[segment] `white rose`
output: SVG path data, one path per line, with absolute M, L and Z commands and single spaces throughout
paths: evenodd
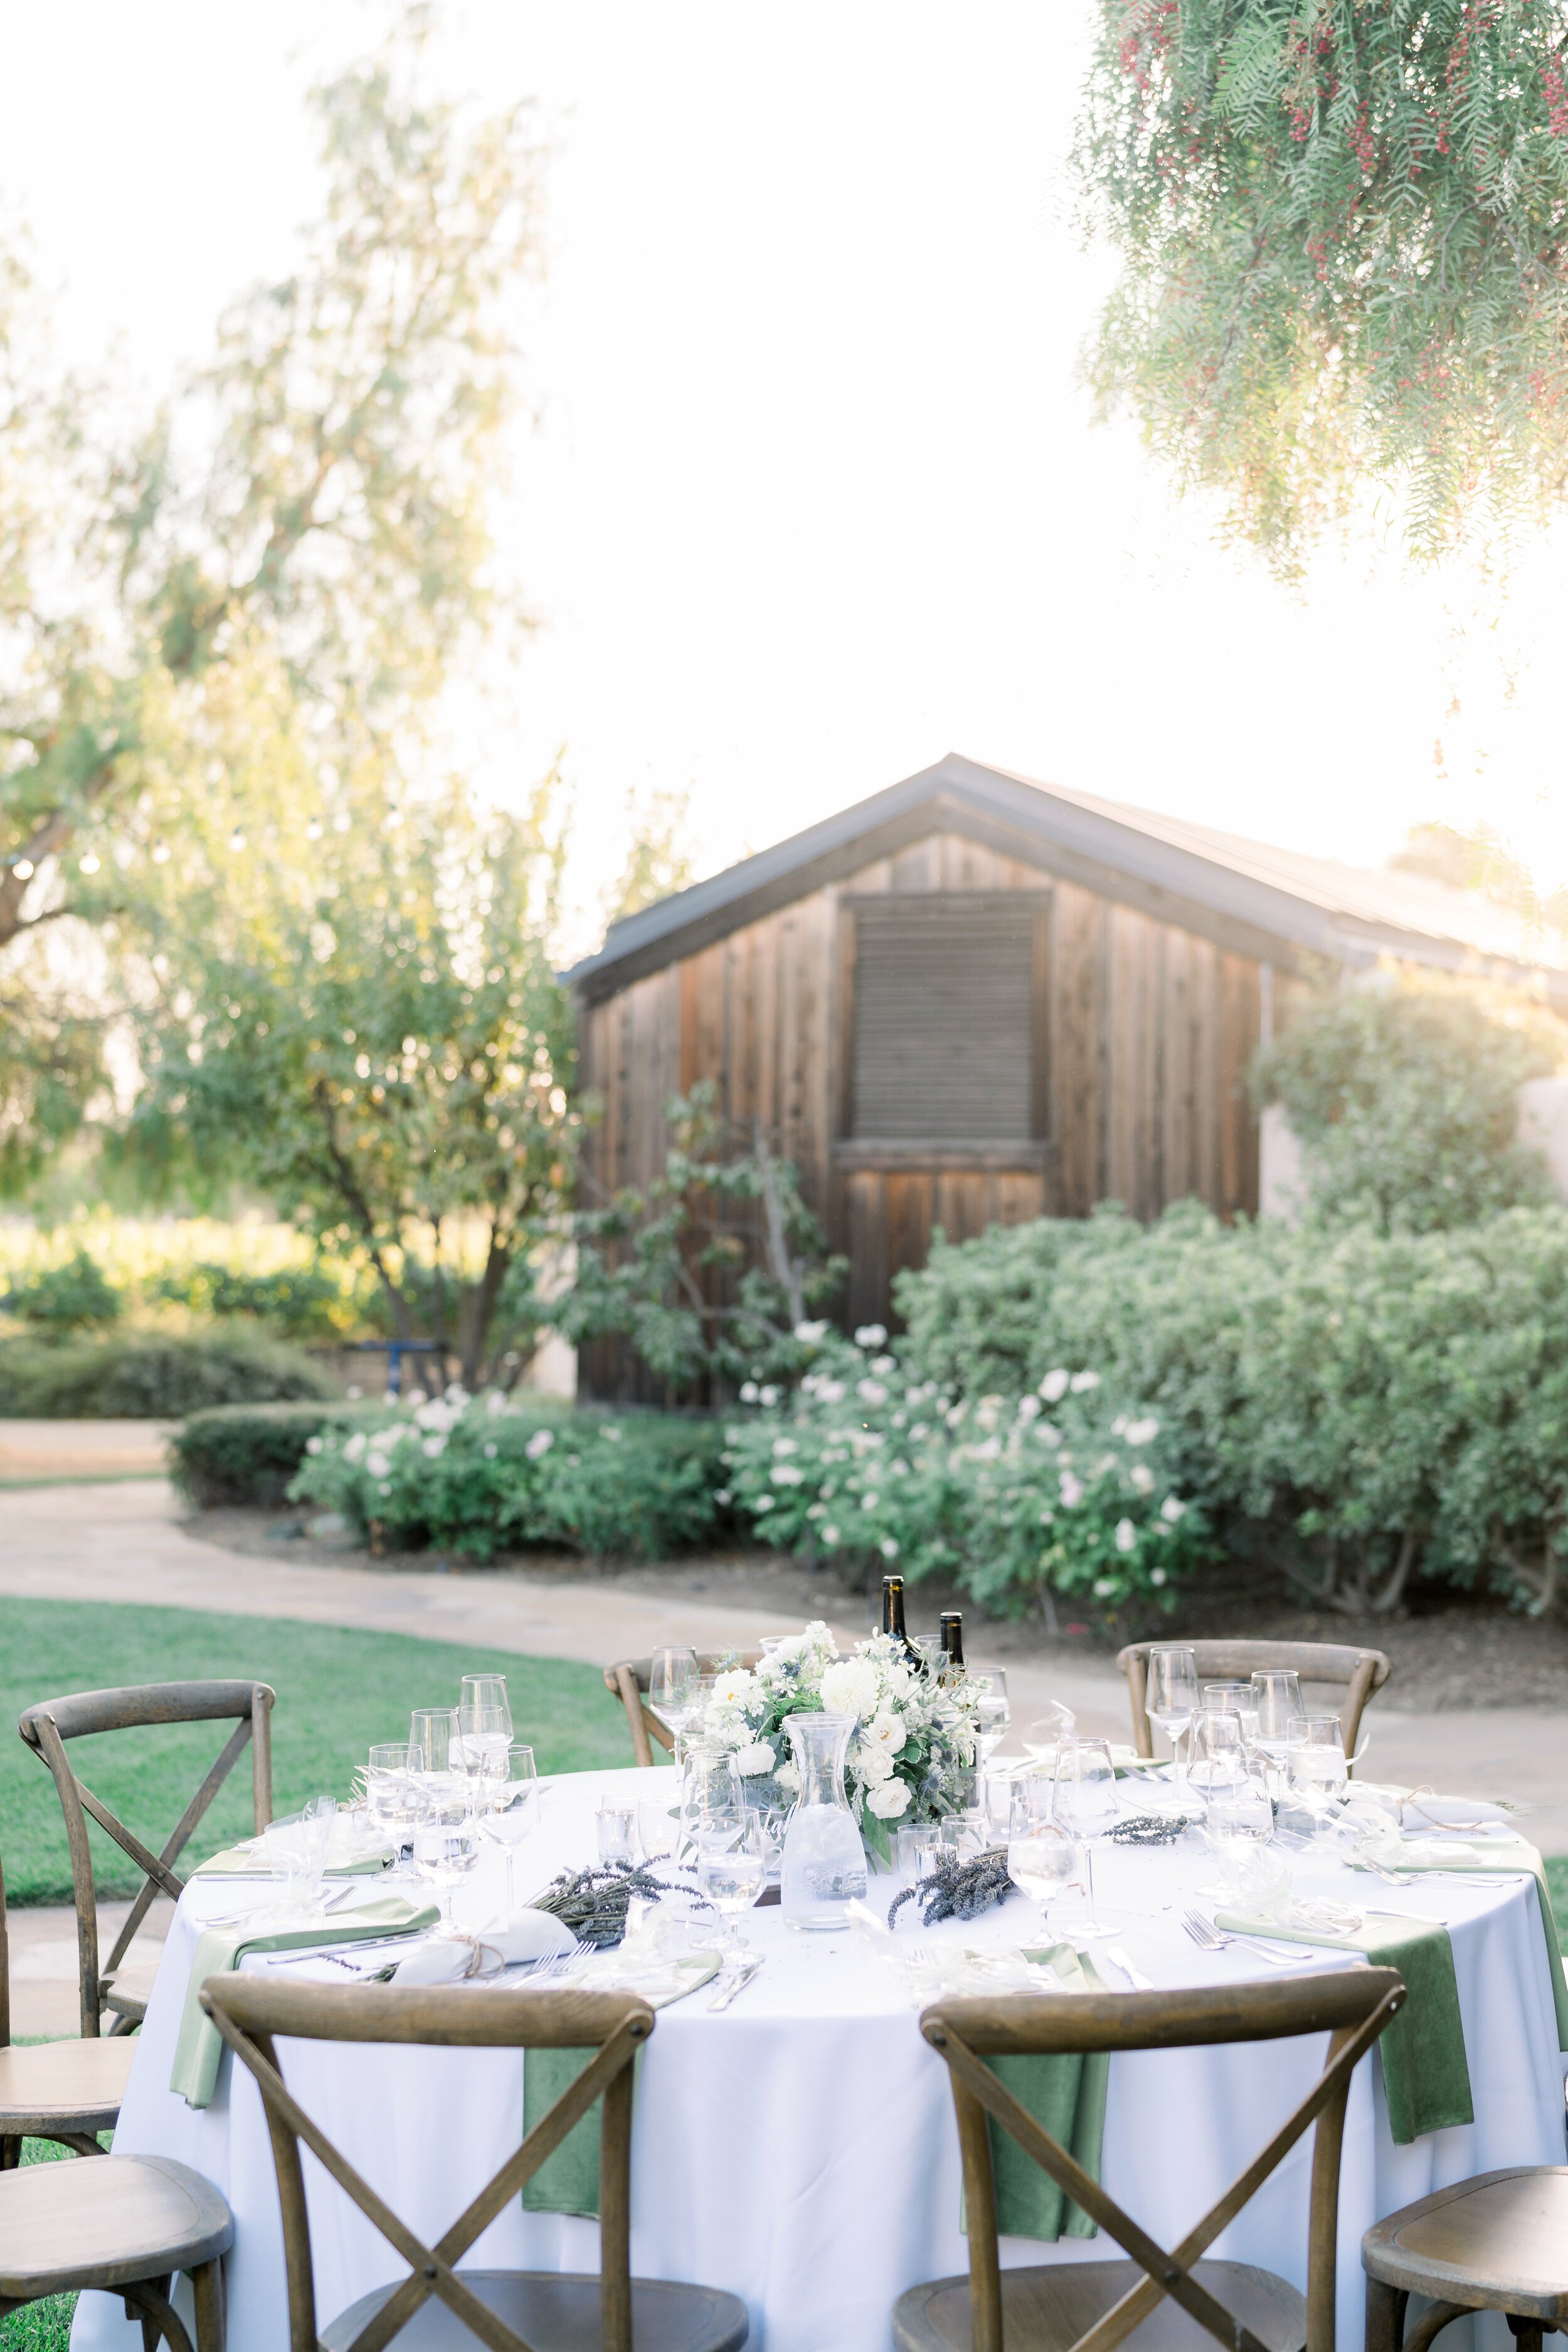
M 840 1541 L 840 1531 L 837 1526 L 825 1525 L 821 1530 L 824 1544 L 830 1548 L 835 1546 Z
M 770 1473 L 772 1482 L 782 1486 L 795 1486 L 804 1484 L 805 1474 L 799 1468 L 787 1462 L 774 1465 Z
M 389 1467 L 388 1458 L 383 1454 L 373 1452 L 366 1456 L 365 1466 L 368 1475 L 374 1479 L 385 1479 Z
M 750 1670 L 736 1668 L 722 1674 L 716 1679 L 710 1704 L 722 1707 L 735 1709 L 744 1708 L 757 1693 L 757 1677 Z
M 828 1328 L 826 1320 L 816 1321 L 803 1321 L 795 1327 L 793 1335 L 797 1342 L 806 1345 L 816 1345 L 823 1339 Z
M 879 1819 L 894 1820 L 906 1810 L 910 1801 L 910 1790 L 900 1780 L 892 1779 L 868 1791 L 867 1801 L 869 1811 Z
M 1084 1370 L 1073 1374 L 1068 1384 L 1073 1393 L 1081 1393 L 1094 1390 L 1100 1385 L 1100 1376 L 1093 1370 Z
M 859 1777 L 870 1787 L 879 1784 L 892 1776 L 893 1765 L 890 1758 L 879 1748 L 867 1746 L 863 1741 L 856 1751 L 855 1769 Z
M 907 1736 L 907 1727 L 903 1717 L 895 1711 L 885 1710 L 879 1713 L 862 1733 L 862 1749 L 874 1748 L 889 1757 L 896 1756 L 905 1742 Z
M 824 1670 L 820 1687 L 824 1712 L 865 1719 L 875 1715 L 879 1693 L 877 1671 L 869 1660 L 859 1657 L 834 1662 Z
M 1159 1433 L 1161 1424 L 1156 1418 L 1149 1417 L 1129 1423 L 1126 1429 L 1127 1442 L 1131 1444 L 1140 1445 L 1152 1442 Z
M 1059 1477 L 1060 1499 L 1065 1507 L 1075 1508 L 1082 1498 L 1083 1489 L 1081 1483 L 1071 1471 L 1063 1471 Z
M 1069 1381 L 1069 1374 L 1066 1369 L 1058 1368 L 1048 1371 L 1039 1384 L 1038 1393 L 1048 1403 L 1055 1403 L 1066 1393 Z
M 1138 1493 L 1146 1495 L 1152 1492 L 1155 1482 L 1153 1475 L 1147 1464 L 1140 1462 L 1132 1465 L 1130 1475 L 1131 1483 Z
M 774 1440 L 773 1446 L 773 1452 L 775 1458 L 783 1459 L 794 1454 L 799 1450 L 798 1442 L 787 1436 L 782 1436 Z
M 767 1741 L 759 1741 L 736 1750 L 732 1759 L 736 1770 L 744 1778 L 770 1773 L 773 1770 L 776 1760 L 775 1750 Z
M 878 1323 L 858 1328 L 854 1335 L 857 1346 L 862 1349 L 879 1349 L 885 1344 L 888 1335 L 885 1328 Z
M 1135 1550 L 1137 1543 L 1137 1532 L 1131 1518 L 1124 1517 L 1118 1522 L 1114 1536 L 1115 1547 L 1120 1553 L 1126 1554 Z
M 879 1405 L 886 1401 L 888 1392 L 886 1387 L 879 1381 L 867 1377 L 857 1383 L 857 1394 L 868 1404 Z
M 880 1541 L 879 1548 L 885 1558 L 891 1559 L 898 1558 L 900 1548 L 898 1542 L 890 1537 L 884 1537 Z
M 552 1432 L 546 1429 L 540 1429 L 528 1440 L 524 1449 L 526 1456 L 531 1460 L 539 1460 L 551 1449 L 554 1442 Z
M 1167 1525 L 1175 1525 L 1185 1514 L 1186 1505 L 1173 1495 L 1165 1498 L 1161 1507 L 1161 1517 Z

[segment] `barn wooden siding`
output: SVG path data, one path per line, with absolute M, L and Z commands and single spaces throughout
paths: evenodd
M 582 1078 L 603 1106 L 584 1158 L 587 1198 L 647 1181 L 661 1170 L 668 1140 L 663 1109 L 670 1095 L 711 1079 L 720 1112 L 746 1129 L 760 1117 L 773 1148 L 796 1162 L 804 1193 L 852 1266 L 846 1307 L 851 1322 L 889 1321 L 892 1274 L 922 1262 L 937 1228 L 955 1241 L 1044 1213 L 1079 1215 L 1112 1198 L 1145 1220 L 1176 1199 L 1196 1195 L 1223 1214 L 1257 1212 L 1258 1129 L 1246 1096 L 1246 1071 L 1260 1036 L 1265 986 L 1259 963 L 1026 864 L 943 833 L 877 862 L 630 984 L 581 1013 Z M 868 894 L 1049 891 L 1043 973 L 1045 1135 L 1037 1141 L 974 1156 L 943 1147 L 907 1152 L 847 1141 L 855 927 L 844 902 Z M 642 1387 L 619 1347 L 586 1349 L 584 1384 L 591 1393 L 633 1395 Z

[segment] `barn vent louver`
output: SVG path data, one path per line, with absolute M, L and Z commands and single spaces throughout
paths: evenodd
M 851 1138 L 856 1141 L 960 1145 L 1019 1141 L 1037 1134 L 1035 1033 L 1039 913 L 1026 897 L 922 895 L 861 904 L 856 908 Z

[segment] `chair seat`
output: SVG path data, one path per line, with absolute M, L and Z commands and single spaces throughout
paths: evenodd
M 156 1977 L 158 1963 L 154 1960 L 146 1962 L 137 1961 L 121 1968 L 101 1993 L 105 2007 L 121 2016 L 140 2021 L 144 2016 Z
M 597 2274 L 459 2271 L 462 2283 L 536 2352 L 601 2352 L 600 2282 Z M 733 2294 L 699 2285 L 632 2279 L 633 2339 L 637 2352 L 741 2352 L 750 2330 L 746 2305 Z M 477 2337 L 447 2305 L 432 2295 L 392 2340 L 400 2352 L 474 2352 Z M 396 2291 L 395 2284 L 374 2290 L 336 2317 L 321 2334 L 328 2352 L 343 2352 Z
M 1008 2352 L 1065 2352 L 1146 2274 L 1131 2260 L 1099 2263 L 1068 2263 L 1002 2270 L 1003 2335 Z M 1191 2273 L 1272 2352 L 1301 2352 L 1306 2341 L 1306 2304 L 1298 2291 L 1269 2272 L 1236 2263 L 1200 2261 Z M 893 2330 L 900 2352 L 972 2352 L 973 2340 L 967 2275 L 922 2284 L 907 2291 L 893 2307 Z M 1203 2326 L 1167 2296 L 1122 2342 L 1138 2352 L 1213 2352 L 1215 2339 Z
M 1568 2167 L 1530 2167 L 1494 2171 L 1444 2188 L 1379 2221 L 1363 2238 L 1363 2263 L 1369 2275 L 1394 2287 L 1474 2309 L 1491 2308 L 1561 2325 L 1568 2321 Z
M 195 2267 L 228 2250 L 234 2225 L 226 2200 L 200 2173 L 170 2158 L 108 2156 L 88 2161 L 47 2163 L 0 2174 L 0 2300 L 19 2302 L 86 2286 L 110 2288 Z
M 0 2049 L 0 2137 L 44 2136 L 52 2128 L 90 2133 L 113 2127 L 138 2044 L 132 2038 L 62 2040 L 36 2045 Z

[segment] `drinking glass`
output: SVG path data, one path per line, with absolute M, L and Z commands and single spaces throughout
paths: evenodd
M 1231 1711 L 1202 1708 L 1194 1718 L 1189 1776 L 1206 1790 L 1236 1779 L 1244 1771 L 1246 1762 L 1239 1717 Z
M 1089 1895 L 1086 1852 L 1053 1815 L 1054 1783 L 1042 1776 L 1014 1782 L 1006 1853 L 1009 1877 L 1039 1905 L 1042 1934 L 1047 1932 L 1049 1904 L 1065 1888 L 1076 1883 Z
M 764 1885 L 765 1862 L 760 1820 L 754 1812 L 715 1810 L 704 1817 L 698 1829 L 698 1880 L 702 1892 L 721 1916 L 724 1947 L 744 1942 L 734 1923 L 754 1905 Z
M 539 1825 L 541 1804 L 536 1762 L 531 1746 L 510 1743 L 503 1759 L 506 1773 L 492 1777 L 493 1801 L 479 1822 L 483 1833 L 504 1849 L 508 1920 L 515 1912 L 514 1867 L 516 1851 Z
M 1005 1672 L 999 1664 L 976 1663 L 969 1668 L 970 1680 L 979 1687 L 975 1705 L 976 1743 L 982 1767 L 1004 1740 L 1010 1719 Z
M 450 1925 L 451 1893 L 458 1880 L 473 1869 L 478 1859 L 479 1827 L 468 1801 L 467 1788 L 429 1780 L 423 1786 L 414 1824 L 414 1854 L 416 1869 L 437 1887 L 442 1920 Z
M 408 1748 L 410 1770 L 423 1776 L 445 1776 L 459 1769 L 452 1750 L 460 1735 L 458 1708 L 449 1706 L 415 1710 L 411 1717 Z
M 474 1673 L 462 1677 L 459 1708 L 472 1707 L 489 1710 L 503 1717 L 510 1738 L 512 1723 L 505 1675 L 491 1673 Z
M 1287 1727 L 1286 1758 L 1288 1775 L 1291 1785 L 1326 1806 L 1342 1793 L 1349 1777 L 1341 1724 L 1337 1716 L 1292 1717 Z
M 1022 1736 L 1026 1750 L 1037 1762 L 1053 1762 L 1058 1746 L 1063 1738 L 1072 1737 L 1076 1730 L 1076 1717 L 1073 1711 L 1058 1702 L 1047 1702 L 1045 1710 L 1032 1718 L 1026 1727 Z
M 606 1799 L 601 1801 L 596 1813 L 597 1855 L 601 1864 L 631 1865 L 634 1860 L 632 1849 L 637 1807 L 632 1803 L 618 1803 Z
M 1195 1656 L 1192 1648 L 1179 1645 L 1156 1645 L 1151 1649 L 1148 1664 L 1145 1711 L 1151 1722 L 1157 1724 L 1171 1742 L 1178 1781 L 1188 1777 L 1181 1759 L 1180 1742 L 1188 1731 L 1197 1710 L 1198 1691 Z
M 643 1801 L 637 1805 L 637 1832 L 642 1859 L 647 1864 L 669 1860 L 676 1853 L 681 1839 L 679 1822 L 664 1804 L 657 1801 Z
M 410 1771 L 410 1748 L 406 1741 L 374 1744 L 370 1749 L 365 1777 L 366 1810 L 371 1822 L 399 1850 L 411 1833 L 415 1794 Z
M 453 1747 L 452 1760 L 474 1782 L 476 1801 L 482 1806 L 489 1801 L 489 1787 L 504 1778 L 506 1754 L 512 1738 L 513 1724 L 503 1675 L 474 1675 L 464 1677 L 458 1709 L 459 1738 Z
M 1245 1893 L 1248 1867 L 1274 1835 L 1274 1811 L 1262 1766 L 1255 1765 L 1235 1780 L 1211 1790 L 1204 1832 L 1226 1868 L 1226 1884 L 1211 1891 L 1228 1900 Z
M 694 1648 L 668 1645 L 654 1651 L 650 1665 L 648 1707 L 678 1738 L 686 1728 L 700 1706 L 698 1659 Z
M 1299 1675 L 1292 1670 L 1265 1670 L 1255 1673 L 1250 1680 L 1258 1718 L 1256 1745 L 1278 1776 L 1284 1770 L 1289 1722 L 1305 1715 Z
M 931 1874 L 941 1845 L 941 1829 L 938 1823 L 900 1824 L 897 1838 L 897 1859 L 900 1874 L 910 1885 L 916 1885 Z
M 1256 1745 L 1258 1727 L 1257 1705 L 1250 1681 L 1212 1681 L 1202 1684 L 1199 1704 L 1204 1710 L 1236 1713 L 1240 1720 L 1244 1748 L 1250 1751 Z
M 1101 1738 L 1076 1738 L 1059 1748 L 1055 1774 L 1053 1807 L 1054 1818 L 1083 1847 L 1084 1880 L 1089 1916 L 1077 1931 L 1087 1938 L 1114 1932 L 1095 1918 L 1090 1841 L 1113 1822 L 1120 1811 L 1109 1742 Z

